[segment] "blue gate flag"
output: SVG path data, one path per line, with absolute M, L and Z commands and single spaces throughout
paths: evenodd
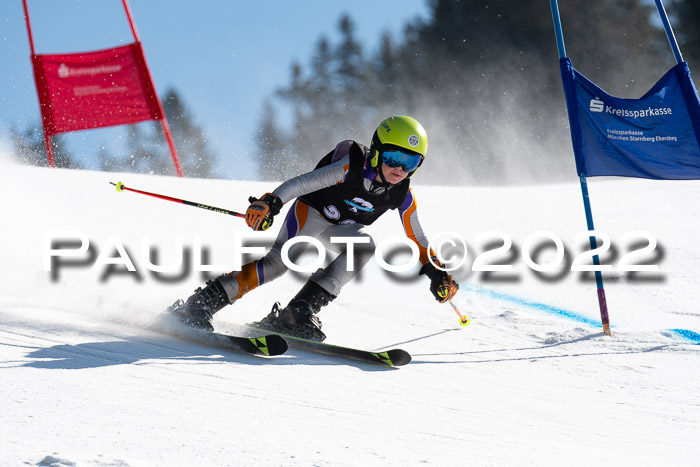
M 624 99 L 611 96 L 574 68 L 569 57 L 560 58 L 560 64 L 568 110 L 572 139 L 578 174 L 588 176 L 621 176 L 656 179 L 700 179 L 700 101 L 686 62 L 679 63 L 666 73 L 645 95 L 638 99 Z

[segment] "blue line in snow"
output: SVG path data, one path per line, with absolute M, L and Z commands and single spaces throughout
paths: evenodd
M 682 329 L 669 329 L 669 331 L 695 343 L 700 345 L 700 334 L 690 330 Z
M 537 302 L 532 301 L 519 297 L 499 292 L 489 289 L 469 284 L 466 284 L 460 288 L 466 290 L 486 296 L 493 299 L 502 300 L 528 308 L 568 318 L 578 322 L 590 325 L 594 327 L 602 327 L 600 321 L 586 317 L 569 310 Z M 668 329 L 668 331 L 693 342 L 700 344 L 700 334 L 691 330 L 681 329 Z
M 602 324 L 597 320 L 589 318 L 566 309 L 532 301 L 519 297 L 472 285 L 466 285 L 466 287 L 461 287 L 473 292 L 481 294 L 491 298 L 510 302 L 522 306 L 551 314 L 565 317 L 581 323 L 587 324 L 596 327 L 602 327 Z

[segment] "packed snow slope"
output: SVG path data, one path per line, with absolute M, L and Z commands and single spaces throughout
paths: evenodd
M 578 184 L 497 188 L 419 186 L 415 187 L 422 222 L 430 237 L 449 231 L 466 241 L 468 258 L 455 273 L 462 287 L 454 302 L 472 317 L 470 326 L 461 327 L 451 306 L 433 301 L 426 278 L 412 279 L 413 271 L 388 275 L 375 258 L 320 316 L 329 342 L 369 349 L 403 348 L 413 354 L 413 362 L 397 370 L 293 350 L 277 358 L 254 357 L 183 341 L 148 329 L 167 305 L 188 295 L 208 277 L 233 269 L 236 235 L 254 235 L 242 244 L 268 246 L 282 219 L 269 234 L 250 233 L 241 219 L 127 192 L 118 193 L 108 181 L 234 210 L 245 210 L 247 197 L 273 190 L 275 183 L 202 180 L 0 165 L 0 402 L 0 465 L 114 466 L 337 465 L 650 465 L 692 465 L 700 458 L 700 295 L 697 276 L 700 266 L 700 183 L 613 179 L 589 181 L 596 227 L 611 238 L 612 248 L 600 258 L 614 270 L 604 273 L 613 336 L 603 335 L 593 275 L 568 270 L 587 240 L 574 238 L 586 228 Z M 303 284 L 305 273 L 291 274 L 256 290 L 215 316 L 215 328 L 224 332 L 265 315 L 275 300 L 286 303 Z M 370 228 L 377 243 L 404 234 L 397 215 L 391 211 Z M 503 244 L 503 236 L 513 240 L 510 249 L 480 258 L 485 264 L 513 264 L 513 271 L 473 272 L 476 257 Z M 636 255 L 632 264 L 658 264 L 658 271 L 630 273 L 618 271 L 620 259 L 649 245 L 647 231 L 658 243 Z M 543 230 L 561 239 L 566 255 L 557 263 L 553 241 L 529 242 L 529 235 Z M 553 271 L 537 273 L 524 259 L 525 252 L 538 264 L 559 264 Z M 385 258 L 395 266 L 409 262 L 403 249 Z M 445 248 L 445 256 L 456 257 L 459 248 Z M 54 257 L 71 250 L 75 257 Z

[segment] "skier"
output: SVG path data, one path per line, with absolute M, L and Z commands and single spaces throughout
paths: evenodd
M 410 178 L 424 161 L 428 145 L 427 134 L 419 122 L 409 116 L 393 116 L 382 121 L 375 131 L 369 148 L 355 141 L 342 141 L 318 163 L 314 170 L 288 180 L 258 199 L 249 197 L 250 205 L 246 212 L 246 224 L 256 231 L 268 229 L 285 204 L 295 199 L 272 248 L 264 257 L 243 266 L 241 270 L 223 274 L 200 288 L 185 302 L 179 300 L 169 308 L 181 321 L 191 326 L 212 331 L 211 319 L 214 314 L 252 290 L 281 276 L 287 269 L 282 260 L 281 251 L 286 241 L 301 235 L 318 238 L 328 249 L 343 245 L 329 242 L 331 237 L 351 237 L 354 249 L 365 253 L 354 256 L 354 268 L 348 267 L 348 248 L 341 248 L 340 254 L 327 266 L 316 271 L 284 309 L 276 303 L 271 313 L 254 326 L 318 341 L 325 339 L 317 313 L 337 296 L 341 290 L 369 260 L 375 246 L 366 228 L 389 209 L 398 209 L 406 235 L 418 245 L 422 266 L 419 274 L 426 274 L 431 280 L 430 291 L 440 303 L 450 300 L 458 290 L 458 285 L 435 258 L 417 216 L 417 204 L 410 187 Z M 306 245 L 300 241 L 289 248 L 289 257 L 292 261 L 302 253 Z

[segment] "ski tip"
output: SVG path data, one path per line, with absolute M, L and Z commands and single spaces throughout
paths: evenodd
M 372 353 L 373 356 L 378 359 L 378 362 L 390 367 L 396 367 L 403 366 L 411 362 L 412 358 L 410 354 L 404 350 L 398 349 L 393 349 L 388 351 Z
M 412 358 L 410 354 L 402 349 L 396 349 L 389 352 L 391 358 L 392 366 L 397 367 L 406 365 L 411 362 Z
M 284 354 L 288 349 L 288 343 L 283 337 L 273 334 L 257 337 L 250 337 L 249 340 L 255 347 L 257 351 L 256 353 L 267 356 L 272 356 Z

